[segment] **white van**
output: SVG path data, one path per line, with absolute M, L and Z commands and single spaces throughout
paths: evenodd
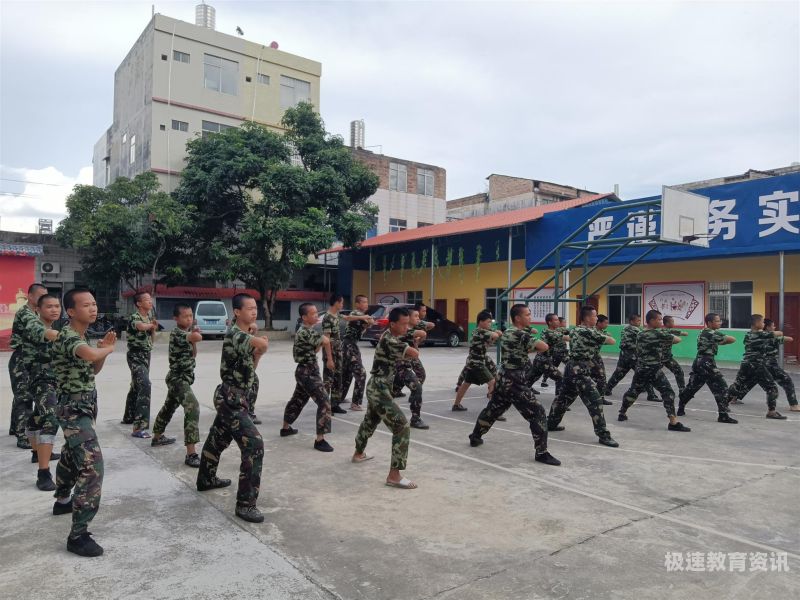
M 226 306 L 222 301 L 198 301 L 194 313 L 198 328 L 203 336 L 208 336 L 217 335 L 221 337 L 224 336 L 230 324 L 228 313 Z

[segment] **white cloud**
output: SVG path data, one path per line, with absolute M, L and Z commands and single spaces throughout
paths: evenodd
M 0 180 L 2 192 L 0 196 L 0 229 L 6 231 L 37 232 L 39 218 L 53 219 L 54 227 L 66 216 L 66 199 L 77 184 L 92 185 L 92 166 L 81 167 L 77 176 L 66 175 L 53 166 L 40 169 L 28 169 L 0 165 Z

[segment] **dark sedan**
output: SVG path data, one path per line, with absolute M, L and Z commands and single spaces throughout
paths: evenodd
M 441 344 L 456 348 L 462 342 L 466 341 L 466 332 L 455 323 L 445 318 L 432 308 L 428 307 L 426 321 L 434 323 L 435 327 L 427 332 L 426 345 Z M 370 305 L 367 312 L 377 321 L 374 325 L 368 328 L 361 340 L 368 341 L 375 347 L 379 339 L 388 326 L 388 315 L 392 309 L 399 306 L 411 308 L 413 304 L 394 304 L 390 305 Z

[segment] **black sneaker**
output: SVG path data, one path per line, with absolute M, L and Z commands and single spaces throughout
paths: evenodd
M 241 506 L 237 505 L 235 511 L 236 516 L 246 521 L 254 523 L 260 523 L 264 521 L 264 515 L 254 506 Z
M 613 402 L 610 401 L 604 398 L 602 398 L 602 404 L 605 405 L 613 405 Z
M 548 425 L 548 431 L 561 431 L 565 430 L 565 427 L 561 425 Z
M 201 463 L 200 459 L 197 453 L 193 453 L 185 456 L 185 465 L 195 468 L 199 468 Z
M 647 401 L 654 402 L 662 402 L 662 400 L 656 396 L 648 396 L 647 399 Z
M 332 407 L 332 413 L 337 414 L 347 414 L 347 411 L 343 409 L 338 405 L 336 405 Z
M 255 413 L 251 413 L 250 416 L 252 422 L 257 425 L 262 424 L 262 422 L 257 416 Z
M 72 512 L 72 503 L 70 499 L 71 502 L 63 503 L 56 501 L 53 506 L 52 515 L 59 515 L 68 514 Z
M 33 448 L 32 447 L 29 441 L 25 438 L 18 438 L 16 446 L 21 449 L 31 450 Z
M 49 469 L 39 469 L 37 475 L 36 487 L 42 491 L 54 491 L 56 487 L 53 481 L 52 476 Z
M 412 418 L 410 422 L 410 426 L 413 428 L 420 429 L 426 430 L 424 429 L 429 429 L 429 426 L 420 418 Z
M 610 447 L 615 448 L 619 446 L 619 443 L 614 440 L 611 436 L 605 436 L 607 437 L 603 437 L 599 438 L 598 442 L 602 445 L 603 445 Z
M 460 404 L 454 404 L 451 409 L 454 412 L 465 411 L 469 410 L 464 406 Z
M 553 466 L 560 466 L 561 462 L 550 454 L 549 452 L 543 452 L 545 453 L 535 455 L 535 461 L 544 463 L 545 464 Z
M 500 421 L 503 422 L 507 421 L 507 418 L 505 416 L 501 415 L 496 418 L 496 421 Z
M 628 419 L 628 418 L 625 414 L 621 413 L 619 413 L 618 416 L 618 421 L 627 421 Z
M 103 548 L 96 543 L 91 537 L 92 533 L 85 532 L 76 538 L 68 537 L 67 544 L 67 550 L 80 556 L 89 557 L 95 557 L 103 554 Z
M 768 419 L 785 420 L 788 418 L 776 411 L 772 414 L 768 413 L 766 414 L 766 418 Z
M 175 443 L 176 438 L 167 437 L 167 436 L 162 435 L 157 437 L 153 437 L 151 441 L 151 447 L 169 445 Z
M 549 387 L 549 384 L 543 381 L 540 385 L 540 386 L 544 388 Z
M 731 417 L 726 413 L 720 413 L 718 416 L 718 422 L 723 423 L 733 424 L 737 424 L 739 422 Z
M 281 428 L 280 431 L 280 436 L 282 437 L 286 437 L 297 434 L 298 430 L 291 427 L 291 426 L 287 429 Z
M 333 452 L 334 449 L 324 438 L 323 440 L 315 441 L 314 444 L 314 449 L 323 452 Z
M 231 485 L 231 479 L 222 479 L 215 476 L 212 479 L 206 482 L 202 482 L 198 479 L 196 486 L 198 491 L 205 491 L 213 489 L 222 488 L 227 487 Z
M 474 437 L 473 435 L 469 435 L 470 445 L 472 447 L 476 447 L 481 445 L 485 442 L 479 437 Z
M 683 405 L 679 405 L 677 409 L 677 416 L 685 416 L 685 406 Z
M 689 432 L 692 430 L 681 423 L 680 422 L 676 422 L 675 424 L 670 423 L 668 426 L 668 430 L 670 431 Z

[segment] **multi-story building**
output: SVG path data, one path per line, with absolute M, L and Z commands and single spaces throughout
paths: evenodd
M 537 180 L 494 174 L 487 176 L 487 191 L 447 202 L 447 220 L 456 220 L 553 203 L 569 199 L 580 198 L 594 195 L 597 193 L 570 186 Z
M 319 109 L 321 63 L 281 51 L 276 43 L 260 44 L 214 30 L 213 8 L 204 4 L 197 7 L 197 25 L 158 14 L 154 15 L 115 73 L 113 123 L 95 145 L 93 160 L 95 186 L 104 187 L 118 177 L 131 177 L 146 171 L 156 172 L 165 192 L 171 192 L 177 187 L 186 154 L 186 143 L 194 136 L 238 126 L 247 121 L 254 121 L 276 130 L 281 130 L 280 121 L 285 110 L 301 101 L 309 101 Z

